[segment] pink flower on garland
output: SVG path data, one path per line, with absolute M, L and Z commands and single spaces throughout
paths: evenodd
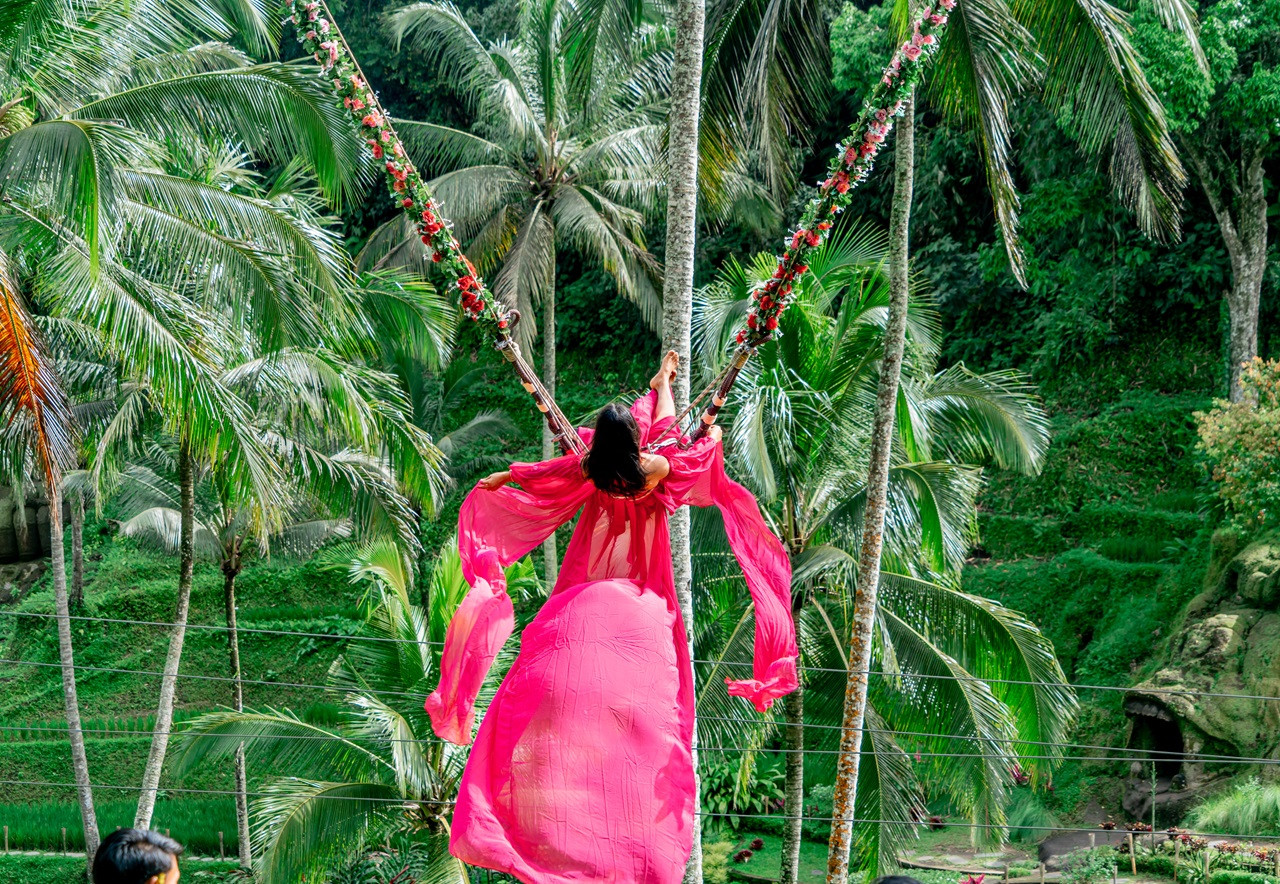
M 848 174 L 842 171 L 834 175 L 834 186 L 837 192 L 841 194 L 846 193 L 850 188 L 850 183 Z
M 378 142 L 369 138 L 368 143 L 375 159 L 381 159 L 383 155 L 382 147 Z
M 306 39 L 311 40 L 317 40 L 318 36 L 314 30 L 309 30 L 306 34 Z
M 322 18 L 317 20 L 317 23 L 320 33 L 327 35 L 330 31 L 330 24 L 328 20 Z
M 930 34 L 925 34 L 927 35 L 922 35 L 921 40 L 922 44 L 926 46 L 932 45 L 936 43 L 937 39 L 934 35 Z
M 903 53 L 906 58 L 911 61 L 916 61 L 921 54 L 922 50 L 920 47 L 912 44 L 905 44 L 902 50 Z

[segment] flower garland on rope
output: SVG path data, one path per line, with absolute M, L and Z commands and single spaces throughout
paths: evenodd
M 451 224 L 441 214 L 424 179 L 409 158 L 406 149 L 364 75 L 323 0 L 290 0 L 291 15 L 283 21 L 294 25 L 298 40 L 320 67 L 322 75 L 332 79 L 333 91 L 358 125 L 374 159 L 383 162 L 389 195 L 412 219 L 423 244 L 432 249 L 432 261 L 440 266 L 449 287 L 456 291 L 465 315 L 473 321 L 483 321 L 496 338 L 496 347 L 513 366 L 525 390 L 530 393 L 563 452 L 583 454 L 587 448 L 512 341 L 509 326 L 519 316 L 491 295 L 453 234 Z
M 564 450 L 576 450 L 582 445 L 572 427 L 513 348 L 508 331 L 510 313 L 492 297 L 452 233 L 451 225 L 440 213 L 423 178 L 408 157 L 403 144 L 331 18 L 326 18 L 324 0 L 290 0 L 292 13 L 288 19 L 296 28 L 298 40 L 333 82 L 333 90 L 359 126 L 374 158 L 384 161 L 389 194 L 414 220 L 417 231 L 457 293 L 465 314 L 474 321 L 485 320 L 492 328 L 506 357 L 513 362 L 524 386 L 533 396 Z M 792 299 L 795 283 L 808 269 L 805 254 L 824 243 L 835 217 L 851 202 L 850 191 L 869 177 L 876 157 L 923 72 L 924 65 L 940 45 L 940 35 L 957 0 L 936 0 L 936 6 L 927 6 L 913 26 L 912 36 L 899 47 L 866 102 L 849 138 L 839 146 L 816 196 L 808 205 L 796 230 L 789 235 L 772 278 L 754 290 L 745 326 L 737 332 L 738 350 L 689 441 L 696 441 L 712 425 L 742 367 L 756 347 L 778 334 L 779 319 Z M 676 430 L 679 419 L 668 430 Z
M 905 102 L 919 81 L 925 64 L 940 44 L 940 36 L 956 0 L 937 0 L 936 7 L 926 7 L 914 25 L 912 36 L 899 47 L 866 102 L 860 118 L 851 129 L 850 137 L 837 147 L 837 153 L 829 165 L 828 177 L 820 183 L 818 195 L 809 202 L 796 230 L 786 239 L 786 250 L 779 256 L 773 277 L 752 292 L 752 306 L 746 317 L 746 326 L 736 334 L 737 343 L 753 348 L 775 336 L 780 316 L 789 304 L 797 279 L 807 271 L 806 253 L 822 244 L 832 226 L 833 218 L 847 207 L 852 198 L 850 192 L 870 175 L 876 157 L 892 129 L 895 118 L 902 114 Z
M 320 66 L 322 74 L 332 78 L 333 90 L 358 124 L 374 158 L 384 161 L 386 181 L 390 195 L 402 209 L 412 217 L 422 242 L 432 249 L 432 261 L 439 265 L 458 295 L 465 314 L 474 321 L 484 319 L 493 324 L 500 337 L 506 337 L 508 322 L 506 310 L 488 292 L 474 266 L 467 258 L 453 235 L 450 223 L 442 217 L 423 178 L 409 158 L 402 142 L 337 30 L 337 26 L 322 13 L 326 10 L 318 0 L 291 0 L 292 14 L 286 21 L 295 25 L 299 42 Z

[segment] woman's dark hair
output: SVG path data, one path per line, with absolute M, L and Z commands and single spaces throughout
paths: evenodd
M 131 828 L 115 830 L 102 841 L 95 855 L 92 871 L 94 884 L 144 884 L 151 878 L 171 870 L 174 858 L 182 852 L 183 848 L 177 841 L 156 832 Z
M 629 410 L 620 404 L 614 403 L 605 407 L 598 416 L 590 449 L 584 461 L 585 472 L 597 489 L 613 494 L 636 495 L 645 487 L 646 479 L 640 464 L 639 428 Z

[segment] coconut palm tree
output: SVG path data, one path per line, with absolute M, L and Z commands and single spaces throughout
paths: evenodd
M 849 621 L 847 593 L 865 520 L 870 422 L 888 317 L 887 238 L 868 227 L 845 228 L 814 254 L 778 344 L 764 351 L 742 380 L 730 440 L 731 459 L 765 502 L 794 561 L 793 597 L 803 652 L 811 665 L 847 672 L 842 629 Z M 1000 678 L 986 658 L 989 653 L 1026 677 L 1063 684 L 1048 644 L 1020 617 L 932 582 L 953 573 L 968 550 L 982 462 L 1034 473 L 1047 443 L 1046 420 L 1021 380 L 1014 374 L 976 375 L 959 366 L 936 373 L 939 321 L 918 285 L 906 316 L 910 346 L 897 412 L 888 501 L 886 584 L 894 587 L 881 617 L 879 668 L 906 676 L 939 674 L 939 661 L 949 657 L 963 677 Z M 1068 691 L 1049 685 L 1031 706 L 998 684 L 938 683 L 900 698 L 882 691 L 872 712 L 880 732 L 868 752 L 883 769 L 868 768 L 867 779 L 878 778 L 868 799 L 884 802 L 878 813 L 859 813 L 863 820 L 899 820 L 904 808 L 918 806 L 916 780 L 903 776 L 894 731 L 937 735 L 937 743 L 965 734 L 972 756 L 945 762 L 944 789 L 975 818 L 998 821 L 1002 812 L 1003 760 L 1016 761 L 1009 735 L 1031 740 L 1046 731 L 1063 737 L 1075 704 Z M 788 825 L 784 831 L 782 881 L 793 884 L 798 870 L 806 723 L 825 722 L 834 729 L 831 698 L 841 693 L 801 688 L 783 700 Z M 748 268 L 732 263 L 699 298 L 697 342 L 711 361 L 725 353 L 754 287 L 774 271 L 773 258 L 761 256 Z M 715 685 L 723 668 L 746 660 L 742 607 L 734 593 L 711 595 L 699 622 L 700 657 L 718 660 L 703 682 Z M 699 704 L 708 711 L 707 745 L 758 746 L 769 730 L 745 734 L 727 697 L 704 689 Z M 861 861 L 874 870 L 910 828 L 862 824 L 857 835 Z M 937 630 L 942 618 L 964 619 L 968 638 L 954 640 Z M 966 691 L 990 693 L 980 708 Z M 806 715 L 806 696 L 818 701 Z
M 25 462 L 32 460 L 43 476 L 50 507 L 50 552 L 65 710 L 77 795 L 85 837 L 87 859 L 95 854 L 99 838 L 78 703 L 63 541 L 61 486 L 63 469 L 74 463 L 75 452 L 72 414 L 52 362 L 25 304 L 8 256 L 0 251 L 0 349 L 4 363 L 0 378 L 0 413 L 4 416 L 5 435 L 0 455 L 9 474 L 23 475 Z
M 1017 95 L 1034 84 L 1041 99 L 1056 111 L 1072 114 L 1082 150 L 1091 156 L 1110 152 L 1112 176 L 1122 201 L 1134 210 L 1141 229 L 1158 239 L 1176 236 L 1185 175 L 1175 153 L 1162 106 L 1147 81 L 1130 39 L 1129 17 L 1124 11 L 1087 0 L 994 0 L 957 0 L 926 97 L 932 97 L 949 116 L 969 123 L 977 132 L 998 223 L 1014 275 L 1023 282 L 1023 262 L 1016 229 L 1017 198 L 1010 171 L 1008 108 Z M 851 667 L 845 693 L 844 732 L 835 791 L 827 884 L 846 884 L 857 792 L 859 756 L 868 681 L 863 675 L 871 661 L 893 432 L 903 355 L 909 285 L 908 274 L 910 213 L 914 183 L 914 139 L 917 96 L 908 93 L 897 128 L 893 197 L 890 222 L 890 311 L 872 427 L 872 447 L 868 467 L 868 495 L 850 646 Z M 1157 4 L 1167 24 L 1194 37 L 1194 13 L 1180 0 L 1162 0 Z M 899 36 L 909 28 L 913 13 L 908 0 L 895 0 L 895 20 Z
M 432 578 L 429 611 L 409 603 L 410 574 L 405 570 L 403 550 L 385 541 L 347 552 L 352 581 L 370 582 L 373 604 L 368 623 L 329 670 L 329 689 L 344 711 L 334 724 L 317 724 L 275 709 L 211 713 L 193 721 L 185 728 L 179 762 L 184 770 L 209 757 L 229 757 L 243 743 L 249 756 L 275 773 L 254 803 L 254 840 L 258 874 L 264 882 L 327 881 L 337 863 L 359 855 L 365 847 L 398 833 L 436 853 L 442 864 L 430 884 L 460 884 L 467 879 L 463 866 L 447 856 L 446 820 L 466 758 L 466 750 L 436 739 L 420 699 L 434 679 L 433 627 L 442 631 L 467 589 L 455 547 L 443 550 Z M 527 559 L 508 570 L 517 592 L 529 591 L 536 583 Z M 489 699 L 515 655 L 507 650 L 489 677 L 483 697 Z
M 409 547 L 416 541 L 416 517 L 381 459 L 380 439 L 365 429 L 381 420 L 375 413 L 381 402 L 392 409 L 399 398 L 394 385 L 360 366 L 335 360 L 330 354 L 287 349 L 262 356 L 250 351 L 224 374 L 223 382 L 245 400 L 254 416 L 264 445 L 277 458 L 284 479 L 267 502 L 255 498 L 255 487 L 236 483 L 236 471 L 223 458 L 196 464 L 193 554 L 217 562 L 223 574 L 233 709 L 244 709 L 234 584 L 253 545 L 292 557 L 307 557 L 329 538 L 349 535 L 353 531 L 391 533 Z M 181 489 L 166 475 L 176 456 L 171 446 L 160 450 L 152 441 L 146 462 L 129 465 L 122 477 L 123 491 L 117 504 L 131 515 L 120 524 L 121 534 L 142 538 L 178 556 L 183 547 Z M 245 869 L 251 866 L 244 755 L 238 752 L 235 763 L 240 860 Z M 261 520 L 261 513 L 278 510 L 282 517 L 275 522 Z M 126 420 L 139 409 L 121 409 Z M 121 427 L 111 427 L 117 435 L 128 432 Z

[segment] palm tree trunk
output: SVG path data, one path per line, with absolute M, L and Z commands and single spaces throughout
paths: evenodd
M 833 818 L 829 847 L 827 884 L 847 884 L 861 746 L 863 732 L 886 507 L 892 437 L 905 340 L 909 287 L 909 227 L 914 173 L 914 101 L 910 96 L 896 130 L 894 190 L 890 227 L 890 306 L 873 421 L 865 514 L 856 589 L 840 749 L 833 798 Z
M 60 662 L 63 682 L 65 711 L 72 758 L 72 764 L 84 832 L 87 862 L 91 863 L 99 844 L 99 836 L 79 709 L 70 623 L 70 615 L 64 554 L 61 488 L 52 480 L 48 485 L 50 516 L 50 547 L 52 578 L 54 587 Z
M 78 607 L 83 604 L 84 567 L 83 550 L 83 532 L 85 511 L 83 495 L 77 492 L 72 494 L 69 501 L 70 505 L 72 548 L 72 570 L 70 600 L 71 606 Z
M 543 326 L 542 333 L 543 359 L 542 382 L 553 400 L 556 389 L 556 347 L 554 255 L 549 283 L 543 297 Z M 558 557 L 556 536 L 554 532 L 543 542 L 544 582 L 548 591 L 553 589 L 558 577 Z M 559 452 L 548 425 L 544 421 L 542 458 L 546 460 L 557 456 Z
M 786 820 L 783 831 L 782 856 L 779 884 L 798 884 L 800 850 L 803 826 L 804 794 L 803 684 L 784 698 L 784 719 L 787 723 L 786 738 L 785 807 Z
M 240 565 L 234 559 L 223 562 L 225 612 L 228 635 L 230 668 L 232 681 L 234 710 L 241 713 L 244 709 L 235 597 L 235 582 Z M 235 753 L 235 796 L 239 859 L 242 867 L 247 870 L 251 868 L 252 864 L 247 797 L 247 778 L 243 742 Z M 232 557 L 239 553 L 233 548 Z
M 188 441 L 184 438 L 180 446 L 178 461 L 180 489 L 180 533 L 178 598 L 168 652 L 161 681 L 156 721 L 149 756 L 145 767 L 134 827 L 142 829 L 150 828 L 173 721 L 177 677 L 182 654 L 190 602 L 194 561 L 194 467 Z
M 663 345 L 678 352 L 682 366 L 672 390 L 678 412 L 688 405 L 691 350 L 692 295 L 697 212 L 698 153 L 705 14 L 705 0 L 676 0 L 674 12 L 675 45 L 673 53 L 668 142 L 668 191 L 664 289 Z M 694 624 L 689 509 L 683 508 L 669 520 L 675 589 L 689 640 L 689 657 L 695 657 L 692 638 Z M 686 884 L 702 884 L 699 783 L 697 772 L 697 728 L 695 719 L 693 733 L 694 807 L 692 848 L 684 880 Z

